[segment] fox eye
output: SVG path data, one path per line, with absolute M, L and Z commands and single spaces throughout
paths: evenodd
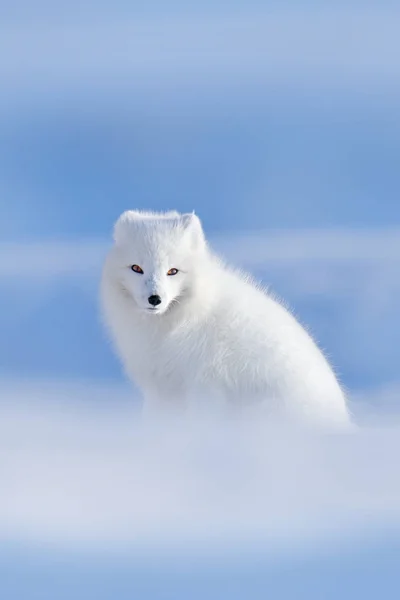
M 134 264 L 134 265 L 131 266 L 131 270 L 137 273 L 142 274 L 144 273 L 142 269 L 139 265 Z
M 167 273 L 168 276 L 172 276 L 177 274 L 178 273 L 178 269 L 174 268 L 171 268 Z

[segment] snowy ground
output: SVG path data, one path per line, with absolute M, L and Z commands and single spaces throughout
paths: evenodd
M 400 445 L 400 425 L 394 425 L 392 418 L 378 427 L 366 424 L 354 433 L 323 435 L 288 430 L 276 424 L 252 421 L 188 420 L 143 424 L 119 387 L 99 390 L 87 385 L 25 389 L 4 391 L 0 423 L 2 447 L 7 458 L 2 467 L 3 492 L 0 502 L 3 534 L 11 539 L 68 548 L 71 544 L 108 551 L 130 545 L 141 553 L 147 548 L 170 552 L 194 541 L 201 548 L 212 542 L 212 553 L 220 550 L 237 552 L 247 545 L 260 545 L 267 554 L 281 548 L 297 547 L 332 539 L 369 534 L 388 526 L 394 530 L 400 525 L 400 483 L 397 476 Z
M 398 457 L 400 450 L 400 425 L 391 412 L 376 425 L 375 418 L 365 417 L 362 429 L 350 434 L 323 435 L 297 432 L 258 422 L 223 422 L 209 419 L 201 422 L 161 422 L 145 426 L 138 419 L 137 408 L 126 388 L 107 386 L 36 383 L 36 387 L 3 383 L 0 421 L 2 494 L 0 500 L 0 590 L 4 598 L 127 598 L 133 597 L 166 598 L 221 598 L 265 597 L 267 589 L 277 598 L 338 598 L 353 598 L 357 588 L 364 598 L 375 598 L 378 590 L 395 599 L 400 584 L 396 557 L 399 547 L 400 519 L 400 492 Z

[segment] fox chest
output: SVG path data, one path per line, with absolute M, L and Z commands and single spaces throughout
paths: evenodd
M 200 337 L 194 333 L 179 332 L 175 334 L 151 336 L 135 341 L 135 354 L 134 371 L 135 379 L 149 385 L 172 390 L 188 390 L 201 375 L 202 367 L 204 363 L 205 349 Z

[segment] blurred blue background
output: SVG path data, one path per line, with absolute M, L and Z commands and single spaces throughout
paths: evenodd
M 196 210 L 213 245 L 232 262 L 249 269 L 286 300 L 328 353 L 356 406 L 367 405 L 375 412 L 398 407 L 400 219 L 400 69 L 399 6 L 388 2 L 245 2 L 195 3 L 169 2 L 61 3 L 18 1 L 11 4 L 0 1 L 0 205 L 2 213 L 0 224 L 0 369 L 3 406 L 9 403 L 9 390 L 23 382 L 37 387 L 80 382 L 125 387 L 123 376 L 100 325 L 97 291 L 101 264 L 115 219 L 126 208 Z M 105 583 L 101 593 L 94 587 L 103 568 L 92 556 L 86 569 L 72 560 L 62 568 L 43 557 L 40 569 L 33 568 L 28 550 L 23 551 L 24 558 L 0 558 L 1 569 L 8 571 L 3 598 L 113 598 L 112 583 Z M 168 579 L 167 585 L 177 590 L 169 596 L 160 589 L 130 595 L 129 586 L 120 588 L 118 598 L 196 597 Z M 318 598 L 312 573 L 321 568 L 317 560 L 301 575 L 305 598 Z M 372 558 L 374 550 L 355 559 L 355 564 L 376 564 L 376 583 L 384 580 L 390 567 Z M 247 597 L 244 593 L 229 591 L 218 574 L 220 592 L 214 596 L 209 591 L 197 597 Z M 109 582 L 129 578 L 130 571 L 110 566 Z M 68 594 L 57 588 L 72 578 L 85 581 Z M 273 597 L 303 598 L 300 592 L 286 589 Z M 334 558 L 325 581 L 330 581 L 341 560 Z M 365 583 L 362 598 L 377 597 L 370 584 Z M 391 571 L 392 586 L 383 594 L 389 599 L 398 580 Z M 250 597 L 263 597 L 264 581 Z M 354 597 L 354 586 L 340 598 Z M 10 572 L 21 581 L 12 584 Z M 45 587 L 48 577 L 57 585 Z M 270 578 L 287 577 L 277 572 Z

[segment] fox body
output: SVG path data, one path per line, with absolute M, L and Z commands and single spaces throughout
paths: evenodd
M 289 418 L 347 424 L 349 420 L 344 394 L 324 355 L 310 336 L 289 311 L 247 276 L 226 266 L 210 249 L 206 242 L 200 220 L 195 214 L 161 213 L 127 211 L 121 215 L 114 228 L 114 244 L 107 256 L 103 272 L 101 291 L 104 316 L 127 373 L 143 392 L 145 408 L 166 411 L 185 410 L 194 403 L 216 403 L 232 407 L 260 406 L 269 414 L 285 416 Z

